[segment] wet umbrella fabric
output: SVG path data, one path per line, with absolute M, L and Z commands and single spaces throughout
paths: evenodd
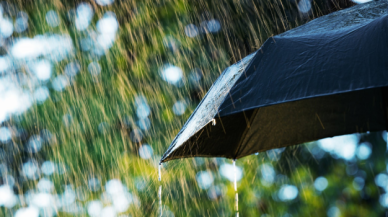
M 312 141 L 327 137 L 361 132 L 386 130 L 388 125 L 387 114 L 388 90 L 388 22 L 387 1 L 377 1 L 356 6 L 318 18 L 304 25 L 268 39 L 259 50 L 226 69 L 216 81 L 174 140 L 162 158 L 160 162 L 189 157 L 221 157 L 236 159 L 258 152 Z M 214 118 L 216 125 L 212 124 Z

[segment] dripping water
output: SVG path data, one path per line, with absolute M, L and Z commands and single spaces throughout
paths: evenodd
M 239 217 L 238 203 L 238 199 L 237 184 L 236 169 L 236 161 L 234 158 L 233 162 L 234 176 L 234 182 L 235 198 L 235 207 L 236 217 Z
M 158 168 L 158 180 L 160 185 L 159 186 L 158 193 L 159 205 L 159 209 L 160 215 L 161 217 L 163 213 L 162 202 L 162 192 L 161 177 L 161 163 L 159 163 Z

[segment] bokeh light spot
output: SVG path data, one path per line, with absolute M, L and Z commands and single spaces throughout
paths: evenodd
M 311 4 L 310 0 L 300 0 L 298 4 L 298 8 L 301 13 L 308 13 L 311 9 Z
M 66 74 L 71 77 L 75 76 L 76 75 L 77 75 L 80 70 L 80 68 L 81 68 L 79 63 L 75 61 L 74 62 L 70 62 L 70 63 L 66 65 L 65 69 L 64 69 Z
M 196 178 L 198 185 L 201 189 L 208 189 L 212 184 L 214 180 L 213 176 L 207 171 L 201 171 L 197 173 Z
M 55 90 L 59 92 L 63 91 L 69 84 L 69 83 L 68 79 L 64 76 L 62 75 L 57 76 L 52 82 L 52 85 L 54 89 Z
M 0 207 L 3 206 L 8 207 L 6 208 L 11 208 L 16 205 L 17 201 L 17 200 L 16 196 L 15 196 L 13 191 L 9 185 L 4 185 L 0 186 Z
M 360 177 L 356 177 L 353 181 L 353 187 L 357 190 L 359 191 L 362 190 L 365 184 L 365 182 L 364 178 Z
M 365 143 L 360 144 L 357 149 L 357 155 L 358 159 L 363 160 L 365 160 L 369 158 L 372 153 L 372 145 L 369 143 L 367 142 L 363 142 Z
M 16 217 L 38 217 L 39 215 L 39 209 L 33 206 L 32 206 L 25 208 L 21 208 L 16 211 L 15 216 Z
M 39 103 L 43 103 L 49 96 L 49 91 L 47 87 L 40 87 L 34 91 L 34 99 Z
M 179 115 L 179 116 L 184 114 L 186 110 L 186 106 L 184 102 L 185 101 L 179 101 L 175 102 L 172 109 L 173 109 L 174 114 Z
M 60 23 L 60 20 L 58 15 L 56 11 L 51 10 L 46 13 L 46 21 L 49 25 L 49 26 L 53 27 L 57 27 Z
M 197 26 L 193 24 L 190 24 L 186 26 L 184 30 L 186 35 L 191 38 L 192 38 L 198 35 L 199 33 L 198 27 Z
M 214 33 L 218 32 L 221 28 L 221 26 L 218 20 L 213 19 L 207 22 L 207 30 L 212 33 Z
M 328 182 L 326 178 L 321 176 L 321 177 L 316 178 L 316 180 L 314 182 L 314 186 L 316 190 L 321 191 L 325 190 L 327 188 L 328 184 Z
M 10 37 L 13 33 L 14 30 L 13 23 L 10 19 L 6 18 L 2 18 L 1 20 L 0 18 L 0 35 L 4 37 L 5 38 L 6 38 Z
M 82 3 L 77 6 L 76 13 L 75 25 L 77 29 L 81 31 L 86 29 L 89 25 L 93 16 L 93 12 L 92 8 L 89 4 L 85 3 Z
M 139 154 L 141 158 L 146 159 L 150 159 L 152 157 L 153 153 L 152 147 L 150 145 L 146 144 L 142 145 L 139 149 Z
M 26 12 L 25 12 L 22 11 L 17 14 L 17 17 L 15 21 L 15 30 L 16 32 L 21 33 L 25 31 L 28 27 L 28 16 Z
M 48 80 L 51 76 L 52 71 L 51 70 L 52 67 L 50 62 L 46 60 L 40 60 L 32 65 L 32 70 L 38 79 L 43 80 L 43 81 Z
M 267 186 L 271 185 L 274 181 L 275 179 L 276 173 L 274 169 L 271 164 L 266 163 L 261 166 L 261 173 L 262 179 L 261 181 L 263 185 Z
M 335 137 L 322 139 L 318 141 L 318 143 L 319 147 L 333 155 L 340 157 L 346 160 L 350 160 L 353 159 L 356 153 L 357 143 L 358 143 L 358 139 L 357 135 L 353 134 L 352 135 L 348 135 L 338 136 Z
M 291 185 L 283 185 L 279 191 L 278 194 L 279 199 L 282 201 L 287 201 L 295 199 L 298 195 L 298 190 L 295 186 Z
M 0 130 L 0 141 L 4 143 L 5 143 L 11 140 L 12 136 L 11 131 L 6 127 L 1 127 Z
M 29 153 L 35 153 L 39 152 L 42 147 L 42 140 L 39 135 L 33 135 L 35 136 L 31 136 L 27 144 L 27 147 L 26 148 Z
M 102 6 L 104 6 L 112 4 L 114 1 L 115 0 L 95 0 L 96 3 Z
M 182 79 L 183 73 L 182 69 L 176 66 L 175 66 L 168 64 L 163 67 L 162 66 L 161 74 L 163 79 L 169 83 L 172 84 L 176 85 Z
M 41 169 L 42 173 L 48 176 L 52 175 L 55 171 L 55 164 L 53 162 L 49 161 L 46 161 L 42 164 Z

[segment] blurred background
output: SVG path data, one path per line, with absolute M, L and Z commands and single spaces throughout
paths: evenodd
M 259 48 L 267 38 L 296 27 L 325 14 L 367 2 L 366 0 L 201 0 L 71 0 L 12 0 L 0 2 L 0 216 L 32 217 L 41 216 L 89 216 L 93 217 L 128 216 L 159 216 L 158 187 L 162 185 L 162 216 L 234 216 L 233 166 L 231 160 L 220 158 L 198 158 L 175 160 L 162 165 L 162 181 L 158 183 L 158 164 L 161 156 L 217 77 L 228 67 Z M 342 136 L 256 154 L 238 160 L 236 175 L 238 182 L 240 216 L 330 216 L 384 216 L 388 206 L 387 131 Z

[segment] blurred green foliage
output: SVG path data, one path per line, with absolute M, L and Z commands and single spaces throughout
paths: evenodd
M 77 31 L 69 11 L 77 7 L 82 1 L 15 0 L 8 2 L 29 14 L 28 32 L 14 34 L 13 38 L 34 36 L 47 33 L 70 34 L 75 50 L 71 56 L 55 65 L 52 77 L 64 74 L 64 68 L 70 62 L 76 60 L 80 63 L 80 72 L 70 86 L 61 92 L 50 89 L 50 97 L 42 104 L 34 104 L 28 111 L 5 122 L 4 126 L 23 128 L 26 132 L 26 137 L 13 139 L 12 145 L 1 144 L 7 154 L 3 160 L 16 180 L 14 191 L 22 198 L 25 193 L 35 188 L 39 180 L 28 180 L 21 170 L 23 163 L 30 159 L 36 160 L 40 165 L 47 160 L 64 165 L 65 174 L 56 173 L 49 178 L 55 185 L 54 194 L 62 194 L 67 184 L 76 189 L 85 189 L 81 193 L 89 199 L 77 202 L 85 208 L 80 213 L 69 213 L 64 209 L 55 210 L 56 216 L 87 216 L 87 206 L 90 201 L 102 198 L 107 180 L 120 179 L 139 203 L 133 203 L 128 210 L 122 213 L 134 216 L 159 216 L 157 168 L 158 160 L 217 77 L 227 67 L 260 47 L 267 38 L 300 25 L 310 20 L 336 10 L 351 6 L 351 2 L 312 0 L 312 12 L 306 15 L 298 11 L 297 1 L 291 0 L 221 0 L 217 1 L 201 0 L 196 1 L 178 0 L 117 0 L 108 6 L 101 6 L 92 1 L 84 1 L 91 5 L 95 13 L 90 27 L 84 31 Z M 328 216 L 336 216 L 336 210 L 340 212 L 339 216 L 381 216 L 385 210 L 379 203 L 379 198 L 384 190 L 376 185 L 374 179 L 376 175 L 386 170 L 385 157 L 386 145 L 379 132 L 360 135 L 360 142 L 367 141 L 373 143 L 372 156 L 366 160 L 356 160 L 353 164 L 325 153 L 318 159 L 311 150 L 318 147 L 316 143 L 306 144 L 288 148 L 275 160 L 266 153 L 249 156 L 236 162 L 242 170 L 244 175 L 238 183 L 240 216 Z M 225 159 L 185 159 L 164 163 L 162 171 L 162 203 L 165 211 L 162 215 L 189 216 L 234 216 L 234 191 L 232 183 L 219 173 L 220 165 L 230 161 Z M 119 30 L 114 45 L 99 58 L 81 50 L 80 40 L 90 31 L 95 31 L 96 23 L 108 11 L 114 12 L 119 24 Z M 51 145 L 45 147 L 38 153 L 31 154 L 23 151 L 23 147 L 31 136 L 38 134 L 44 129 L 52 132 Z M 147 130 L 140 130 L 137 122 L 135 98 L 142 95 L 146 98 L 151 109 L 150 117 L 151 127 Z M 192 39 L 185 34 L 186 25 L 193 24 L 201 27 L 201 22 L 217 19 L 222 27 L 219 32 L 211 33 L 205 29 Z M 181 85 L 171 85 L 161 78 L 161 69 L 166 63 L 182 68 L 183 77 Z M 207 171 L 214 180 L 209 189 L 220 189 L 215 197 L 209 197 L 209 190 L 199 188 L 196 176 L 199 171 Z M 283 184 L 297 186 L 299 196 L 289 201 L 280 201 L 277 195 Z M 354 188 L 353 180 L 359 172 L 352 175 L 347 171 L 352 166 L 365 173 L 365 186 L 360 191 Z M 50 27 L 44 19 L 48 10 L 55 10 L 60 16 L 61 24 L 57 27 Z M 263 183 L 262 165 L 271 165 L 277 175 L 273 183 Z M 139 149 L 144 143 L 152 147 L 154 156 L 150 159 L 139 158 Z M 328 180 L 328 186 L 322 193 L 314 188 L 314 179 L 322 175 Z M 183 115 L 175 115 L 171 107 L 179 100 L 185 101 L 187 108 Z M 88 190 L 88 179 L 96 176 L 103 188 L 95 192 Z M 100 75 L 92 75 L 87 71 L 90 61 L 98 61 L 101 67 Z M 1 207 L 0 215 L 12 216 L 17 208 L 28 205 L 23 202 L 11 209 Z M 200 71 L 202 79 L 197 82 L 190 82 L 190 76 L 194 70 Z M 142 139 L 132 139 L 131 133 L 140 131 L 143 135 Z M 143 190 L 136 187 L 139 180 L 146 186 Z M 110 204 L 108 199 L 103 205 Z

